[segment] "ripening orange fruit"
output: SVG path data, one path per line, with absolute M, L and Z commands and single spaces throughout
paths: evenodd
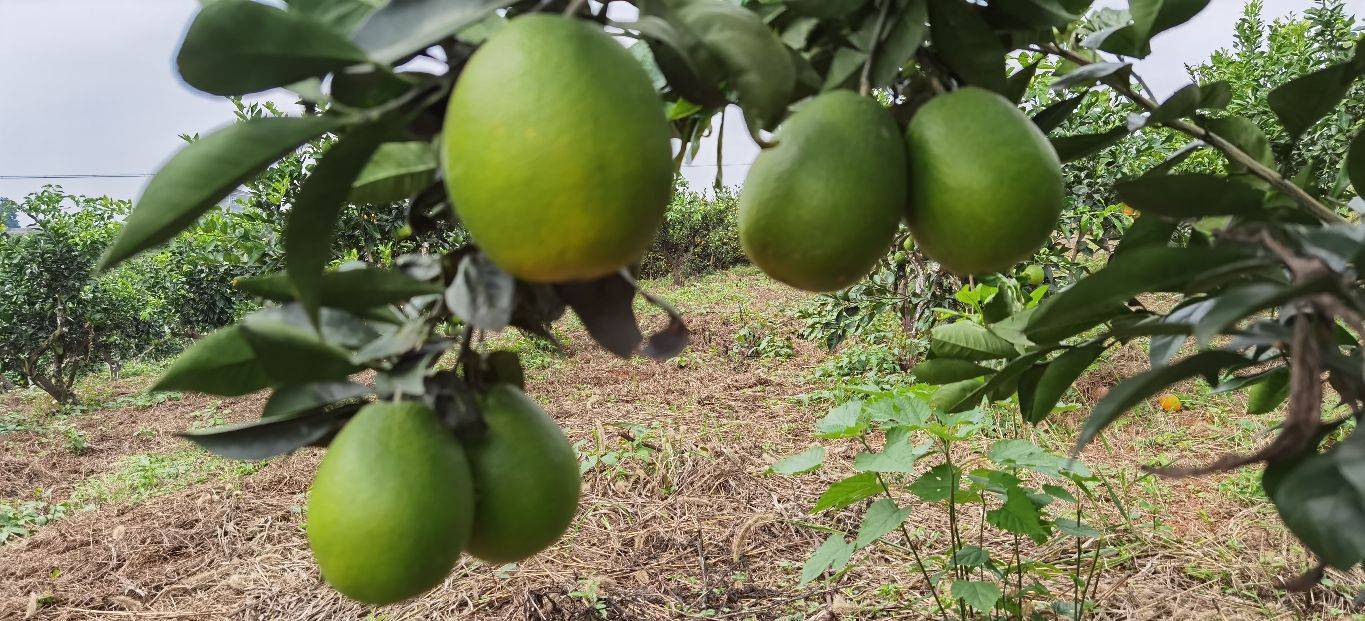
M 1162 410 L 1169 413 L 1180 411 L 1182 408 L 1182 402 L 1177 396 L 1168 394 L 1160 397 L 1158 403 Z
M 1131 207 L 1127 205 L 1123 205 L 1122 210 L 1123 214 L 1127 216 L 1134 216 L 1137 214 L 1136 210 Z

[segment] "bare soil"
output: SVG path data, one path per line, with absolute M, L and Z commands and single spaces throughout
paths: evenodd
M 764 619 L 938 619 L 924 582 L 901 540 L 860 551 L 844 575 L 798 588 L 800 565 L 826 535 L 809 524 L 855 530 L 858 517 L 851 512 L 812 516 L 807 512 L 826 485 L 848 474 L 855 447 L 841 441 L 823 441 L 830 455 L 819 474 L 790 478 L 764 473 L 771 462 L 812 445 L 811 426 L 828 406 L 806 405 L 798 396 L 814 390 L 809 371 L 831 354 L 797 338 L 791 360 L 742 360 L 728 353 L 736 333 L 756 312 L 773 318 L 778 328 L 793 335 L 800 325 L 786 313 L 804 297 L 743 274 L 744 310 L 734 296 L 683 306 L 694 331 L 693 346 L 681 360 L 668 363 L 614 359 L 572 331 L 567 356 L 531 373 L 528 388 L 586 453 L 617 457 L 586 472 L 580 513 L 566 538 L 553 547 L 517 566 L 493 567 L 467 558 L 439 588 L 416 600 L 373 611 L 341 598 L 321 581 L 302 532 L 304 495 L 321 453 L 311 449 L 277 459 L 242 477 L 217 477 L 134 504 L 115 502 L 65 517 L 0 548 L 0 619 Z M 1092 469 L 1105 473 L 1129 518 L 1109 504 L 1102 517 L 1107 553 L 1097 592 L 1101 619 L 1250 619 L 1331 618 L 1352 605 L 1330 587 L 1293 597 L 1277 589 L 1280 579 L 1306 569 L 1309 561 L 1262 501 L 1243 501 L 1223 490 L 1233 475 L 1167 482 L 1145 478 L 1137 466 L 1164 458 L 1200 460 L 1237 447 L 1224 414 L 1195 400 L 1190 408 L 1170 416 L 1146 413 L 1108 433 L 1083 456 Z M 159 404 L 96 410 L 63 419 L 86 436 L 91 448 L 75 454 L 54 435 L 18 431 L 0 435 L 0 498 L 23 499 L 40 489 L 54 499 L 65 499 L 80 482 L 109 471 L 123 456 L 185 449 L 174 434 L 203 421 L 206 410 L 232 422 L 257 416 L 264 396 L 228 400 L 188 395 Z M 1140 352 L 1120 352 L 1108 366 L 1083 379 L 1074 398 L 1084 404 L 1146 362 Z M 919 551 L 941 551 L 946 515 L 920 502 L 909 521 Z M 1086 407 L 1038 428 L 1035 439 L 1066 450 Z M 1075 550 L 1057 544 L 1028 551 L 1036 558 L 1065 559 Z M 0 412 L 23 412 L 34 407 L 18 395 L 0 396 Z M 116 383 L 115 393 L 139 395 L 148 378 Z M 1361 584 L 1361 575 L 1334 575 L 1339 584 Z M 1048 584 L 1069 593 L 1064 575 Z M 1173 433 L 1179 437 L 1163 444 L 1152 436 Z

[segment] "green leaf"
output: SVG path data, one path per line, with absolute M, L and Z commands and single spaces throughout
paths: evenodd
M 1117 143 L 1131 133 L 1126 126 L 1121 125 L 1104 132 L 1092 134 L 1084 134 L 1050 138 L 1051 143 L 1061 162 L 1065 163 L 1089 156 Z
M 230 326 L 214 332 L 197 341 L 177 357 L 151 390 L 156 391 L 180 390 L 225 396 L 237 396 L 254 392 L 268 386 L 268 381 L 249 344 L 238 326 Z
M 1022 383 L 1019 393 L 1019 401 L 1021 413 L 1025 420 L 1034 424 L 1041 422 L 1053 409 L 1060 399 L 1082 373 L 1090 367 L 1106 349 L 1101 345 L 1090 345 L 1069 350 L 1044 366 L 1035 384 L 1030 384 L 1026 392 Z
M 676 12 L 680 21 L 724 67 L 728 84 L 737 94 L 737 98 L 752 127 L 771 129 L 781 120 L 792 97 L 796 81 L 795 67 L 784 45 L 754 12 L 726 2 L 686 4 Z
M 988 454 L 990 460 L 1003 467 L 1022 468 L 1048 476 L 1061 477 L 1063 473 L 1072 471 L 1076 462 L 1048 452 L 1026 439 L 1007 439 L 995 442 L 991 447 Z
M 286 386 L 274 391 L 262 410 L 262 417 L 266 418 L 293 415 L 339 402 L 355 400 L 373 393 L 368 387 L 352 382 L 323 382 Z
M 135 254 L 164 242 L 191 225 L 204 213 L 265 167 L 300 145 L 339 126 L 341 122 L 335 118 L 315 117 L 281 117 L 249 120 L 229 126 L 184 147 L 156 174 L 142 194 L 119 234 L 100 260 L 98 270 L 105 271 Z
M 1183 218 L 1228 215 L 1245 215 L 1263 208 L 1265 195 L 1262 191 L 1248 185 L 1224 177 L 1207 174 L 1182 174 L 1178 175 L 1150 175 L 1115 183 L 1114 188 L 1121 200 L 1141 212 L 1177 218 Z
M 769 468 L 769 472 L 788 476 L 804 474 L 816 470 L 822 466 L 825 456 L 825 449 L 821 446 L 817 445 L 811 447 L 800 453 L 782 459 L 775 463 Z
M 247 318 L 241 326 L 242 333 L 256 355 L 257 360 L 272 386 L 279 386 L 326 381 L 342 381 L 360 369 L 351 363 L 349 353 L 319 339 L 316 333 L 284 322 L 253 316 Z
M 1041 521 L 1041 513 L 1039 508 L 1023 489 L 1013 486 L 1006 489 L 1006 501 L 1002 507 L 986 512 L 987 522 L 1005 531 L 1030 537 L 1035 543 L 1042 544 L 1047 540 L 1048 529 Z
M 889 533 L 899 528 L 912 511 L 909 507 L 898 508 L 895 502 L 887 497 L 872 503 L 865 514 L 853 544 L 854 549 L 860 549 L 869 545 Z
M 1038 63 L 1034 62 L 1023 68 L 1014 74 L 1009 76 L 1006 81 L 1006 90 L 1003 94 L 1014 104 L 1019 104 L 1026 94 L 1028 87 L 1037 71 Z
M 1131 63 L 1107 62 L 1086 64 L 1056 79 L 1050 87 L 1054 90 L 1060 90 L 1078 87 L 1087 87 L 1101 81 L 1126 85 L 1132 72 L 1132 67 Z
M 1276 164 L 1269 140 L 1261 129 L 1251 121 L 1241 116 L 1229 116 L 1215 119 L 1201 119 L 1200 124 L 1208 130 L 1225 139 L 1262 164 L 1273 168 Z M 1228 160 L 1228 171 L 1235 173 L 1242 173 L 1246 171 L 1245 165 Z
M 948 358 L 932 358 L 923 361 L 912 368 L 911 372 L 917 381 L 929 384 L 938 385 L 953 383 L 994 373 L 994 370 L 971 361 Z
M 945 464 L 939 464 L 915 480 L 908 488 L 911 493 L 928 502 L 934 502 L 945 501 L 953 494 L 954 484 L 961 481 L 961 470 L 956 467 Z M 963 501 L 971 497 L 967 491 L 957 487 L 957 501 Z
M 930 333 L 930 352 L 937 357 L 976 361 L 980 361 L 1011 357 L 1019 353 L 1013 344 L 980 325 L 966 320 L 962 320 L 951 324 L 936 326 Z
M 480 21 L 496 9 L 512 4 L 515 0 L 390 0 L 387 4 L 373 14 L 355 31 L 352 40 L 376 61 L 385 64 L 392 63 L 414 52 L 420 51 L 468 26 Z
M 331 245 L 335 235 L 337 218 L 345 204 L 351 185 L 379 146 L 388 128 L 372 124 L 348 134 L 326 152 L 308 177 L 288 215 L 285 233 L 285 263 L 287 272 L 302 306 L 315 320 L 320 301 L 324 269 L 331 257 Z
M 1077 498 L 1069 491 L 1065 488 L 1054 484 L 1045 484 L 1041 486 L 1043 491 L 1049 495 L 1059 499 L 1074 503 L 1077 503 Z
M 1062 326 L 1090 315 L 1096 308 L 1124 302 L 1143 292 L 1177 290 L 1198 273 L 1189 266 L 1200 266 L 1206 269 L 1211 269 L 1245 257 L 1241 250 L 1229 248 L 1144 246 L 1114 256 L 1105 268 L 1085 278 L 1040 305 L 1031 316 L 1027 329 L 1030 333 L 1051 327 Z
M 986 381 L 981 378 L 976 378 L 943 385 L 937 388 L 930 398 L 930 403 L 935 410 L 944 412 L 955 413 L 969 410 L 980 405 L 980 397 L 972 401 L 972 396 L 977 394 Z
M 824 82 L 821 87 L 822 91 L 832 90 L 851 86 L 855 77 L 867 59 L 867 53 L 850 47 L 840 47 L 835 52 L 831 60 Z
M 875 473 L 865 472 L 848 477 L 831 485 L 818 499 L 810 513 L 814 514 L 831 509 L 841 509 L 868 498 L 885 492 Z
M 211 453 L 225 458 L 244 460 L 258 460 L 288 453 L 301 447 L 317 443 L 338 431 L 350 418 L 337 411 L 310 411 L 215 427 L 209 429 L 182 433 L 180 436 L 197 444 Z
M 827 570 L 839 571 L 846 565 L 854 550 L 854 546 L 846 541 L 842 534 L 832 533 L 812 554 L 802 568 L 800 585 L 804 585 L 817 578 Z
M 1231 98 L 1230 85 L 1222 80 L 1205 85 L 1190 84 L 1178 90 L 1151 112 L 1146 120 L 1147 125 L 1166 123 L 1189 116 L 1201 109 L 1225 107 Z
M 1365 196 L 1365 129 L 1362 129 L 1354 139 L 1350 147 L 1345 165 L 1352 184 L 1358 196 Z
M 1116 255 L 1141 247 L 1150 245 L 1165 246 L 1169 244 L 1178 225 L 1176 221 L 1156 216 L 1140 216 L 1133 223 L 1123 237 L 1114 253 Z
M 418 84 L 418 80 L 395 73 L 387 66 L 371 64 L 350 67 L 332 74 L 330 85 L 330 95 L 334 102 L 354 108 L 374 108 L 393 101 L 410 92 Z
M 383 0 L 288 0 L 288 10 L 304 15 L 319 23 L 325 24 L 341 34 L 348 34 L 381 4 Z
M 865 411 L 862 401 L 854 400 L 832 408 L 816 425 L 819 438 L 831 439 L 857 437 L 867 429 L 871 418 Z
M 1365 560 L 1365 502 L 1359 490 L 1344 477 L 1336 457 L 1337 449 L 1324 454 L 1311 453 L 1305 457 L 1272 462 L 1264 471 L 1262 485 L 1267 495 L 1275 505 L 1285 525 L 1311 550 L 1332 567 L 1347 570 Z
M 332 29 L 303 15 L 248 0 L 218 0 L 205 6 L 191 23 L 177 57 L 180 74 L 190 86 L 215 95 L 242 95 L 284 86 L 312 77 L 317 77 L 369 59 L 363 51 Z
M 1260 381 L 1252 385 L 1248 393 L 1247 413 L 1253 415 L 1265 414 L 1271 412 L 1287 399 L 1289 391 L 1289 383 L 1290 375 L 1288 367 L 1281 367 L 1264 375 Z
M 356 312 L 361 312 L 380 306 L 399 303 L 421 295 L 439 294 L 443 291 L 440 285 L 416 280 L 400 272 L 371 267 L 366 268 L 324 272 L 321 278 L 318 301 L 321 306 Z M 293 287 L 285 273 L 239 279 L 235 286 L 248 293 L 271 301 L 293 301 L 296 297 Z
M 1069 518 L 1059 518 L 1054 521 L 1057 530 L 1068 536 L 1079 538 L 1098 538 L 1101 534 L 1099 531 L 1088 525 Z
M 992 563 L 988 552 L 982 548 L 977 546 L 963 546 L 956 551 L 952 556 L 951 561 L 954 566 L 975 568 L 980 567 L 987 567 Z
M 1104 429 L 1126 411 L 1154 395 L 1171 384 L 1198 375 L 1215 376 L 1220 369 L 1246 365 L 1249 361 L 1239 354 L 1221 350 L 1212 350 L 1195 354 L 1175 364 L 1155 368 L 1127 379 L 1112 387 L 1104 397 L 1095 406 L 1084 424 L 1073 453 L 1078 453 Z
M 1080 17 L 1055 0 L 1015 0 L 1010 2 L 998 3 L 997 8 L 1015 18 L 1031 26 L 1039 28 L 1050 28 L 1054 27 L 1063 28 Z
M 929 0 L 928 9 L 931 36 L 935 49 L 943 62 L 968 84 L 981 87 L 1003 94 L 1007 92 L 1005 68 L 1005 50 L 990 26 L 979 13 L 975 6 L 959 0 Z
M 951 587 L 951 593 L 954 600 L 961 600 L 979 612 L 986 614 L 991 613 L 1002 594 L 1000 588 L 993 582 L 964 580 L 955 580 Z
M 1151 38 L 1164 31 L 1188 21 L 1207 6 L 1210 0 L 1130 0 L 1129 9 L 1132 19 L 1132 23 L 1109 34 L 1099 46 L 1101 50 L 1125 56 L 1144 58 L 1151 52 L 1150 43 Z
M 1327 278 L 1319 277 L 1311 280 L 1290 285 L 1270 282 L 1261 282 L 1231 287 L 1210 298 L 1212 303 L 1195 325 L 1193 333 L 1201 345 L 1206 346 L 1222 331 L 1250 315 L 1300 297 L 1304 294 L 1332 286 Z
M 1050 105 L 1033 116 L 1032 120 L 1037 127 L 1046 134 L 1051 132 L 1061 125 L 1079 106 L 1084 100 L 1089 92 L 1084 92 L 1078 95 L 1062 100 Z
M 1297 138 L 1338 105 L 1359 73 L 1351 62 L 1331 66 L 1294 79 L 1272 90 L 1267 96 L 1267 103 L 1293 139 Z
M 901 68 L 909 64 L 915 53 L 924 41 L 927 30 L 928 11 L 926 0 L 909 0 L 899 11 L 895 22 L 877 50 L 870 75 L 872 88 L 883 87 L 891 83 L 899 72 Z
M 927 453 L 931 447 L 930 445 L 915 446 L 911 444 L 910 430 L 906 427 L 894 427 L 887 432 L 885 445 L 883 453 L 860 452 L 855 456 L 854 469 L 859 472 L 896 473 L 910 473 L 914 471 L 914 465 L 917 459 Z

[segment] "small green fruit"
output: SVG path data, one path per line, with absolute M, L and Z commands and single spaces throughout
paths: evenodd
M 980 274 L 1003 271 L 1029 256 L 1049 238 L 1056 225 L 1063 202 L 1063 182 L 1058 157 L 1043 133 L 1007 99 L 984 89 L 968 87 L 932 99 L 916 112 L 907 131 L 912 184 L 906 222 L 924 253 L 957 274 Z
M 1025 268 L 1023 272 L 1024 278 L 1032 285 L 1038 285 L 1042 284 L 1045 278 L 1045 272 L 1044 267 L 1034 264 Z
M 549 546 L 561 537 L 576 511 L 580 489 L 579 467 L 573 448 L 553 420 L 517 387 L 510 384 L 496 384 L 480 397 L 481 414 L 487 426 L 486 434 L 464 440 L 473 476 L 476 501 L 474 524 L 468 547 L 470 554 L 492 563 L 506 563 L 521 560 Z
M 469 466 L 461 445 L 431 410 L 417 403 L 375 403 L 362 408 L 334 439 L 318 469 L 308 496 L 307 535 L 314 555 L 326 581 L 344 595 L 377 606 L 407 599 L 435 587 L 451 572 L 467 542 L 474 516 L 473 495 Z
M 843 90 L 825 93 L 808 102 L 776 132 L 777 145 L 761 152 L 750 170 L 740 197 L 739 229 L 743 248 L 752 261 L 772 278 L 801 289 L 826 292 L 847 287 L 869 273 L 887 251 L 897 229 L 906 194 L 905 150 L 892 116 L 874 100 Z

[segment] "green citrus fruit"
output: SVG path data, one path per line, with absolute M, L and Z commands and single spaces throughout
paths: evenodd
M 473 493 L 468 463 L 459 442 L 430 409 L 415 403 L 377 403 L 363 407 L 333 440 L 315 476 L 308 498 L 307 536 L 326 582 L 350 598 L 377 605 L 395 602 L 423 593 L 441 582 L 455 565 L 468 540 L 473 518 Z
M 542 282 L 590 279 L 610 273 L 638 259 L 652 240 L 670 196 L 673 175 L 669 125 L 647 73 L 628 51 L 595 25 L 554 15 L 536 14 L 516 18 L 490 38 L 471 56 L 451 94 L 443 137 L 443 163 L 448 190 L 459 215 L 475 241 L 496 264 L 524 280 Z
M 1058 157 L 1043 133 L 1007 99 L 981 88 L 968 87 L 931 99 L 914 115 L 907 132 L 911 177 L 907 223 L 924 253 L 957 274 L 977 274 L 1002 271 L 1031 254 L 1048 239 L 1057 222 L 1063 202 L 1063 184 Z
M 555 422 L 514 384 L 496 384 L 480 397 L 481 414 L 488 427 L 485 434 L 464 440 L 473 476 L 476 500 L 474 524 L 468 547 L 469 553 L 488 562 L 505 563 L 523 559 L 549 546 L 561 537 L 576 512 L 580 488 L 579 466 L 573 449 Z
M 1023 275 L 1029 284 L 1034 285 L 1042 284 L 1045 278 L 1045 269 L 1037 264 L 1027 266 L 1023 272 Z
M 906 194 L 905 150 L 893 118 L 877 102 L 849 91 L 831 91 L 809 101 L 776 132 L 777 144 L 758 155 L 745 181 L 740 200 L 739 226 L 742 244 L 749 258 L 773 279 L 813 292 L 842 289 L 866 275 L 887 251 L 897 229 Z
M 906 237 L 902 244 L 902 248 L 907 252 L 914 252 L 916 249 L 915 242 L 913 237 Z

